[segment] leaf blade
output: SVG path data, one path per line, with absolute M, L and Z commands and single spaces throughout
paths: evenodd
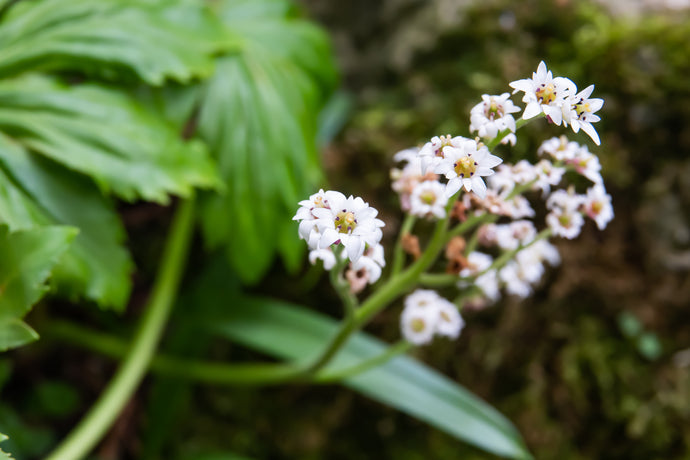
M 518 433 L 509 421 L 494 409 L 457 384 L 422 364 L 406 356 L 401 356 L 380 367 L 347 379 L 344 384 L 376 400 L 392 406 L 458 438 L 495 454 L 515 458 L 531 458 Z M 257 299 L 243 299 L 222 321 L 214 320 L 213 330 L 244 345 L 281 358 L 307 362 L 320 350 L 335 331 L 335 322 L 313 312 L 281 302 Z M 385 350 L 385 345 L 363 333 L 358 333 L 350 340 L 327 369 L 333 371 L 349 367 L 364 359 L 378 355 Z

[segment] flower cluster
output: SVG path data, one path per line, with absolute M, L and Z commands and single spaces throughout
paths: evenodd
M 410 215 L 403 226 L 404 232 L 398 239 L 387 290 L 399 288 L 398 295 L 419 283 L 459 290 L 458 305 L 479 308 L 499 301 L 502 292 L 523 298 L 531 294 L 544 275 L 547 265 L 554 266 L 561 262 L 557 248 L 548 242 L 549 237 L 573 238 L 579 235 L 588 218 L 603 230 L 614 216 L 610 198 L 604 186 L 599 159 L 585 147 L 562 136 L 544 141 L 537 151 L 538 161 L 505 162 L 490 151 L 500 143 L 514 145 L 517 140 L 516 130 L 542 113 L 553 124 L 571 127 L 576 134 L 581 128 L 599 145 L 599 137 L 592 125 L 600 119 L 595 113 L 603 106 L 603 100 L 591 98 L 593 85 L 580 92 L 570 79 L 553 76 L 542 61 L 531 78 L 514 81 L 509 86 L 525 94 L 521 100 L 527 105 L 518 121 L 513 116 L 522 110 L 511 101 L 509 93 L 482 96 L 482 101 L 471 109 L 469 130 L 478 138 L 446 135 L 433 137 L 421 147 L 399 151 L 393 159 L 403 165 L 391 171 L 392 189 L 399 194 L 402 209 Z M 332 277 L 342 299 L 356 309 L 351 293 L 357 293 L 380 278 L 385 262 L 380 241 L 383 222 L 376 218 L 377 212 L 360 198 L 346 197 L 338 192 L 321 190 L 301 203 L 294 219 L 299 221 L 299 234 L 310 246 L 310 261 L 322 260 L 326 270 L 338 269 L 338 276 Z M 457 306 L 431 290 L 419 289 L 405 299 L 400 325 L 404 339 L 418 345 L 430 342 L 436 335 L 456 338 L 465 324 Z M 425 239 L 412 234 L 416 218 L 439 221 L 424 250 L 420 249 Z M 396 284 L 394 280 L 405 265 L 406 251 L 417 268 L 405 272 L 417 278 Z M 446 274 L 425 273 L 433 269 L 445 243 Z M 535 222 L 536 217 L 546 215 L 544 222 Z
M 542 61 L 530 79 L 522 79 L 509 83 L 515 92 L 524 92 L 522 101 L 527 104 L 522 116 L 523 119 L 530 119 L 542 113 L 546 115 L 550 121 L 557 125 L 570 124 L 575 134 L 581 129 L 590 136 L 598 146 L 600 142 L 598 134 L 591 124 L 601 119 L 595 114 L 603 105 L 603 100 L 598 98 L 590 98 L 595 85 L 591 85 L 578 93 L 574 82 L 567 78 L 561 77 L 553 77 L 552 72 L 547 70 L 546 64 Z
M 401 195 L 402 208 L 417 217 L 444 218 L 446 213 L 445 208 L 447 201 L 462 188 L 481 197 L 485 197 L 487 188 L 483 178 L 494 173 L 493 168 L 502 162 L 501 158 L 491 154 L 484 144 L 461 136 L 452 137 L 448 136 L 436 136 L 419 149 L 407 149 L 400 152 L 393 158 L 397 161 L 406 161 L 404 169 L 394 169 L 391 175 L 394 180 L 392 188 Z M 439 181 L 441 175 L 447 179 L 446 184 Z
M 456 306 L 452 303 L 438 295 L 435 291 L 419 289 L 407 297 L 404 302 L 405 306 L 401 316 L 401 328 L 404 338 L 413 344 L 420 345 L 429 343 L 435 335 L 457 338 L 464 326 L 464 322 Z
M 366 284 L 375 282 L 381 276 L 381 269 L 385 264 L 383 248 L 380 244 L 384 222 L 376 218 L 378 211 L 370 206 L 359 197 L 346 197 L 341 192 L 320 190 L 307 199 L 299 202 L 300 207 L 293 219 L 299 221 L 299 236 L 307 242 L 310 249 L 309 259 L 312 264 L 321 259 L 325 269 L 330 271 L 337 263 L 334 247 L 342 246 L 347 257 L 351 262 L 349 269 L 353 292 L 359 292 Z

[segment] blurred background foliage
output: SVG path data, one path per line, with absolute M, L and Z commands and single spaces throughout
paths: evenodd
M 596 152 L 617 216 L 602 234 L 590 226 L 577 241 L 558 241 L 563 260 L 531 299 L 519 302 L 509 298 L 488 310 L 464 312 L 468 325 L 458 342 L 439 342 L 414 353 L 491 403 L 516 424 L 537 459 L 684 459 L 690 456 L 690 161 L 690 13 L 647 2 L 619 2 L 613 7 L 588 0 L 382 1 L 323 2 L 304 0 L 302 7 L 330 32 L 343 77 L 343 90 L 324 116 L 332 132 L 343 120 L 348 120 L 324 149 L 323 163 L 332 188 L 361 196 L 382 212 L 388 238 L 395 234 L 401 216 L 388 177 L 393 153 L 437 134 L 468 134 L 469 111 L 483 93 L 508 92 L 508 82 L 530 75 L 542 58 L 556 74 L 570 77 L 580 87 L 595 83 L 595 96 L 606 99 L 598 129 L 603 145 L 595 148 L 584 135 L 567 134 Z M 97 458 L 227 459 L 231 450 L 256 459 L 481 459 L 494 458 L 406 416 L 340 388 L 292 385 L 279 388 L 249 389 L 198 386 L 152 377 L 137 395 L 99 449 Z M 112 374 L 112 362 L 78 349 L 60 348 L 49 338 L 0 360 L 0 426 L 13 437 L 4 445 L 20 459 L 37 458 L 70 427 Z M 122 319 L 101 311 L 79 312 L 67 304 L 55 304 L 60 313 L 123 332 L 141 304 L 157 257 L 150 236 L 164 233 L 168 212 L 151 203 L 120 206 L 138 273 L 131 307 Z M 286 276 L 284 264 L 275 262 L 264 280 L 250 290 L 308 304 L 325 313 L 336 313 L 335 298 L 324 282 L 315 289 L 303 273 Z M 189 337 L 180 315 L 164 345 L 166 351 L 221 360 L 253 358 L 253 354 L 222 342 Z M 564 131 L 536 122 L 520 132 L 518 147 L 500 152 L 508 159 L 533 158 L 540 141 Z M 397 308 L 378 317 L 369 330 L 386 339 L 397 339 Z M 268 257 L 259 261 L 254 280 L 271 264 Z M 34 325 L 46 320 L 42 308 L 30 316 Z M 272 153 L 267 143 L 262 154 Z M 191 267 L 202 263 L 198 255 Z

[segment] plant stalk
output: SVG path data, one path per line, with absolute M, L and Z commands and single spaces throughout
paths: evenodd
M 45 460 L 80 460 L 91 452 L 115 421 L 141 382 L 155 353 L 176 295 L 185 264 L 192 234 L 194 218 L 194 197 L 180 202 L 165 247 L 156 281 L 154 285 L 151 297 L 128 352 L 116 374 L 96 402 L 78 424 Z

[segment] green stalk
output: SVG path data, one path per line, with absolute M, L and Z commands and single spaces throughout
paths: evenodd
M 382 353 L 366 360 L 360 362 L 350 367 L 338 371 L 328 372 L 322 372 L 315 375 L 313 379 L 314 383 L 334 383 L 357 375 L 367 371 L 385 363 L 391 359 L 408 351 L 413 345 L 406 341 L 401 341 L 388 348 Z
M 410 233 L 415 222 L 416 218 L 411 214 L 407 214 L 405 217 L 398 236 L 394 250 L 393 262 L 390 277 L 393 278 L 400 272 L 403 267 L 405 254 L 402 245 L 402 241 L 406 234 Z
M 248 363 L 236 364 L 216 363 L 178 358 L 159 353 L 151 360 L 150 367 L 152 372 L 181 379 L 213 384 L 236 385 L 263 385 L 276 384 L 298 379 L 304 375 L 303 369 L 291 364 L 281 363 Z M 100 331 L 93 331 L 76 324 L 61 320 L 51 320 L 50 327 L 46 332 L 49 337 L 91 350 L 111 358 L 119 360 L 126 356 L 129 349 L 129 341 Z
M 193 228 L 194 208 L 193 197 L 180 202 L 164 251 L 158 275 L 150 299 L 128 352 L 116 374 L 96 402 L 78 424 L 47 458 L 47 460 L 78 460 L 83 458 L 94 448 L 114 422 L 132 396 L 145 374 L 154 354 L 176 296 L 185 263 Z

